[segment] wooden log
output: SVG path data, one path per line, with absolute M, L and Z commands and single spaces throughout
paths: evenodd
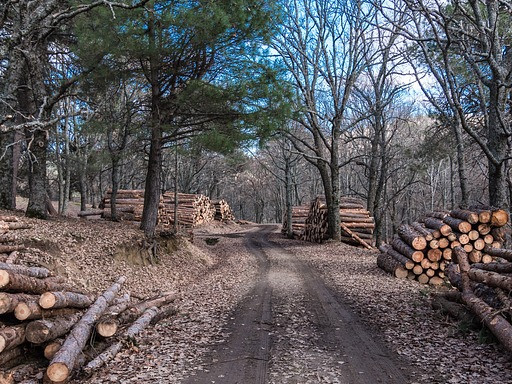
M 484 249 L 486 244 L 483 238 L 477 238 L 473 243 L 474 248 L 478 250 L 482 250 Z
M 350 235 L 353 239 L 357 241 L 363 246 L 368 249 L 373 250 L 373 247 L 364 240 L 358 235 L 349 229 L 344 223 L 340 223 L 341 228 Z
M 465 244 L 464 246 L 463 244 L 463 249 L 468 253 L 472 251 L 473 251 L 474 248 L 472 244 Z
M 414 222 L 410 224 L 413 228 L 415 230 L 423 236 L 425 237 L 426 241 L 430 241 L 434 239 L 434 235 L 433 234 L 434 230 L 430 229 L 428 229 L 420 223 L 416 222 Z
M 476 268 L 469 268 L 471 269 L 467 272 L 469 277 L 474 281 L 485 284 L 489 286 L 503 289 L 507 291 L 512 291 L 512 277 L 503 275 L 495 272 L 480 269 Z
M 469 251 L 468 258 L 471 263 L 480 263 L 482 259 L 482 252 L 478 250 L 474 250 L 470 252 Z
M 479 231 L 480 235 L 485 235 L 490 233 L 492 228 L 491 225 L 487 224 L 479 224 L 477 228 L 478 228 L 478 233 Z
M 380 252 L 387 253 L 398 261 L 399 261 L 402 266 L 406 269 L 409 270 L 413 268 L 415 264 L 414 261 L 413 261 L 405 256 L 398 252 L 388 245 L 381 245 L 379 248 Z
M 439 248 L 444 249 L 448 247 L 449 247 L 450 242 L 447 238 L 443 237 L 438 240 L 439 244 Z
M 0 269 L 0 288 L 8 291 L 41 294 L 48 291 L 55 291 L 66 290 L 65 285 L 57 283 L 51 278 L 43 279 L 39 279 L 6 270 Z
M 448 216 L 446 217 L 445 217 L 443 221 L 451 227 L 453 231 L 463 233 L 468 233 L 471 231 L 472 227 L 470 223 L 466 221 L 455 218 Z
M 63 381 L 69 377 L 74 366 L 77 358 L 86 344 L 91 332 L 92 327 L 114 299 L 126 279 L 125 277 L 121 277 L 120 279 L 101 295 L 96 300 L 94 304 L 92 304 L 84 315 L 73 328 L 59 351 L 55 355 L 46 372 L 49 378 L 53 381 Z
M 53 340 L 46 345 L 43 352 L 44 356 L 47 360 L 51 361 L 55 355 L 60 349 L 63 343 L 64 343 L 64 339 L 60 338 Z
M 492 263 L 476 263 L 471 265 L 472 268 L 481 269 L 486 271 L 490 271 L 498 273 L 512 273 L 512 263 L 494 262 L 490 262 Z
M 411 247 L 398 237 L 394 237 L 391 243 L 391 246 L 397 251 L 415 262 L 420 262 L 424 257 L 424 253 L 421 251 L 416 250 Z
M 14 294 L 10 293 L 0 292 L 0 314 L 9 313 L 14 311 L 17 305 L 21 302 L 28 301 L 37 302 L 38 298 L 36 295 L 30 295 L 18 293 L 19 294 Z
M 443 259 L 446 260 L 451 260 L 452 258 L 452 254 L 453 250 L 450 248 L 445 248 L 443 251 Z
M 7 226 L 9 226 L 9 230 L 14 230 L 27 229 L 31 229 L 32 227 L 32 226 L 26 223 L 20 222 L 12 222 Z
M 432 278 L 435 274 L 435 270 L 434 270 L 430 268 L 429 268 L 425 270 L 425 274 L 430 278 Z
M 395 259 L 387 253 L 379 253 L 377 259 L 377 263 L 378 267 L 398 278 L 406 278 L 408 273 L 406 269 Z
M 5 261 L 5 263 L 10 264 L 14 264 L 17 259 L 19 255 L 19 252 L 17 251 L 12 251 L 9 255 Z
M 19 325 L 17 326 L 5 327 L 0 330 L 0 353 L 6 350 L 12 349 L 24 343 L 25 341 L 25 325 Z
M 157 315 L 158 311 L 158 307 L 151 307 L 144 312 L 142 316 L 137 319 L 127 330 L 123 336 L 124 340 L 131 340 L 137 335 L 146 327 L 150 324 L 151 320 Z M 118 341 L 90 362 L 84 367 L 85 373 L 90 372 L 99 368 L 107 362 L 113 359 L 120 351 L 125 343 L 122 341 Z
M 0 262 L 0 269 L 8 270 L 15 273 L 21 274 L 32 277 L 39 278 L 46 278 L 51 276 L 51 272 L 48 269 L 39 267 L 29 267 L 5 262 Z
M 471 241 L 477 240 L 480 236 L 480 232 L 479 234 L 478 230 L 471 230 L 467 235 Z
M 439 286 L 443 284 L 444 282 L 444 280 L 440 277 L 436 276 L 432 276 L 429 280 L 428 283 L 431 285 Z
M 490 210 L 482 209 L 472 209 L 479 214 L 479 222 L 482 223 L 487 224 L 485 223 L 490 223 L 491 221 L 492 214 Z
M 435 239 L 431 240 L 428 244 L 431 249 L 435 249 L 439 248 L 439 240 Z
M 18 347 L 4 351 L 4 352 L 0 353 L 0 367 L 5 368 L 6 365 L 11 361 L 19 358 L 23 356 L 24 350 L 21 346 L 18 346 Z
M 47 292 L 43 293 L 39 299 L 39 304 L 42 308 L 46 309 L 55 308 L 53 309 L 69 307 L 78 308 L 85 308 L 89 307 L 92 303 L 94 299 L 92 296 L 73 292 L 66 292 L 60 291 L 58 292 Z
M 468 244 L 470 241 L 470 239 L 468 235 L 466 234 L 457 234 L 457 239 L 460 243 L 462 245 Z
M 432 308 L 450 316 L 456 320 L 460 321 L 473 327 L 478 328 L 480 324 L 476 317 L 463 305 L 458 302 L 459 301 L 455 302 L 445 295 L 435 294 L 432 299 Z M 460 293 L 456 291 L 449 291 L 455 293 L 460 297 L 460 302 L 462 299 Z
M 166 292 L 161 295 L 154 297 L 131 306 L 124 311 L 118 316 L 118 320 L 120 324 L 124 324 L 133 322 L 136 318 L 140 317 L 145 310 L 149 308 L 154 306 L 158 308 L 164 305 L 166 305 L 172 302 L 176 299 L 176 294 L 173 292 Z
M 29 322 L 26 328 L 26 339 L 30 342 L 36 344 L 41 344 L 66 334 L 79 320 L 82 314 L 78 312 L 72 315 L 52 318 L 50 319 L 42 319 Z
M 452 232 L 453 233 L 448 234 L 446 237 L 446 239 L 450 241 L 450 242 L 455 241 L 457 240 L 457 236 L 456 234 Z
M 96 329 L 97 333 L 103 337 L 111 337 L 116 334 L 119 325 L 117 320 L 117 316 L 124 311 L 130 306 L 130 294 L 123 295 L 123 300 L 120 301 L 108 308 L 104 314 L 99 319 L 96 324 Z
M 4 215 L 0 215 L 0 221 L 9 222 L 18 222 L 19 220 L 19 218 L 15 216 Z
M 456 247 L 461 246 L 461 243 L 460 242 L 456 240 L 457 241 L 452 241 L 450 244 L 450 248 L 454 249 Z
M 96 216 L 100 216 L 103 215 L 104 210 L 102 209 L 90 209 L 92 210 L 82 211 L 78 212 L 77 216 L 80 217 Z
M 485 244 L 492 244 L 494 241 L 495 240 L 493 235 L 492 234 L 488 234 L 483 237 L 483 239 Z
M 512 250 L 508 249 L 499 248 L 495 248 L 489 245 L 486 245 L 483 250 L 485 253 L 495 257 L 499 257 L 509 261 L 512 261 Z
M 399 226 L 397 230 L 397 234 L 399 235 L 402 240 L 414 249 L 418 250 L 422 250 L 426 248 L 427 243 L 424 237 L 416 231 L 409 225 L 404 224 Z
M 151 321 L 151 325 L 154 325 L 161 321 L 174 315 L 178 312 L 175 306 L 171 304 L 167 304 L 169 305 L 162 306 L 159 310 L 157 314 Z
M 432 263 L 428 258 L 424 258 L 419 264 L 423 269 L 429 269 L 432 264 Z M 414 269 L 414 264 L 413 267 Z
M 63 316 L 73 314 L 77 312 L 77 310 L 72 308 L 50 309 L 45 309 L 41 308 L 37 302 L 27 301 L 18 303 L 14 311 L 15 318 L 21 321 L 38 319 L 52 317 Z
M 412 270 L 415 275 L 417 275 L 417 276 L 422 274 L 424 270 L 422 266 L 419 264 L 418 264 L 414 266 L 413 270 Z
M 427 275 L 423 273 L 418 276 L 417 277 L 418 282 L 420 282 L 422 284 L 426 284 L 428 283 L 430 279 Z
M 459 209 L 455 209 L 450 212 L 450 216 L 455 218 L 469 222 L 470 224 L 474 224 L 478 223 L 479 219 L 478 213 L 467 210 Z
M 438 219 L 428 217 L 424 219 L 424 223 L 427 228 L 429 228 L 437 230 L 441 233 L 441 235 L 445 236 L 449 235 L 452 231 L 452 229 L 449 225 Z
M 496 209 L 492 211 L 491 224 L 492 225 L 496 227 L 501 227 L 507 224 L 509 219 L 509 217 L 508 212 L 502 209 Z
M 429 249 L 427 253 L 427 257 L 430 261 L 435 262 L 441 260 L 443 253 L 440 249 Z
M 429 218 L 430 217 L 437 219 L 442 220 L 449 215 L 449 211 L 434 211 L 426 214 Z
M 487 254 L 483 254 L 482 257 L 482 258 L 481 262 L 485 264 L 487 264 L 493 262 L 494 260 L 492 256 Z

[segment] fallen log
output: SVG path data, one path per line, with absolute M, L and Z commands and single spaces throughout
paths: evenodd
M 512 291 L 512 277 L 504 275 L 494 272 L 480 269 L 476 268 L 470 268 L 467 272 L 470 279 L 477 282 L 486 284 L 486 285 L 503 289 L 507 291 Z
M 8 363 L 12 361 L 22 357 L 24 353 L 24 351 L 23 347 L 19 346 L 12 349 L 4 351 L 5 352 L 0 353 L 0 367 L 5 368 Z
M 28 320 L 32 320 L 44 318 L 62 316 L 74 314 L 78 311 L 73 308 L 49 309 L 45 309 L 41 308 L 37 302 L 27 301 L 18 303 L 14 311 L 15 318 L 21 321 Z
M 426 217 L 423 221 L 426 227 L 431 229 L 438 230 L 443 236 L 447 236 L 452 232 L 452 228 L 441 220 L 430 217 Z
M 70 332 L 61 348 L 56 354 L 52 360 L 46 372 L 49 378 L 53 381 L 61 381 L 65 380 L 69 377 L 74 366 L 77 358 L 86 344 L 91 332 L 92 327 L 114 299 L 126 279 L 125 277 L 120 277 L 117 282 L 96 299 L 95 303 L 91 305 L 85 314 L 77 323 Z
M 36 344 L 41 344 L 59 337 L 66 334 L 78 321 L 82 314 L 80 313 L 76 313 L 69 316 L 55 317 L 57 318 L 36 320 L 29 323 L 26 328 L 26 339 L 30 342 Z
M 397 251 L 415 262 L 419 262 L 424 258 L 424 254 L 421 250 L 416 250 L 411 247 L 406 243 L 398 237 L 394 237 L 391 243 L 391 246 Z
M 398 261 L 399 261 L 402 266 L 406 269 L 409 270 L 413 269 L 415 264 L 414 261 L 405 256 L 398 252 L 388 245 L 381 245 L 379 248 L 380 252 L 387 253 Z
M 43 352 L 44 356 L 46 359 L 51 361 L 57 352 L 61 347 L 64 341 L 64 339 L 59 338 L 54 340 L 53 340 L 46 345 Z
M 474 224 L 478 223 L 479 219 L 479 217 L 478 213 L 467 210 L 459 209 L 455 209 L 450 212 L 450 216 L 451 216 L 455 218 L 469 222 L 470 224 Z
M 145 310 L 153 306 L 158 308 L 164 305 L 168 304 L 176 299 L 176 294 L 168 292 L 163 294 L 160 296 L 143 301 L 135 305 L 131 306 L 121 313 L 117 318 L 118 324 L 124 324 L 133 322 L 136 318 L 140 317 Z
M 85 308 L 89 307 L 92 303 L 94 298 L 89 295 L 84 295 L 79 293 L 69 292 L 46 292 L 42 294 L 39 300 L 39 304 L 42 308 L 46 309 L 55 308 L 53 309 L 69 307 L 78 308 Z
M 358 235 L 348 228 L 345 224 L 340 222 L 340 225 L 343 230 L 347 233 L 355 240 L 365 247 L 366 248 L 370 250 L 371 250 L 375 249 Z
M 485 245 L 483 251 L 488 254 L 492 256 L 499 257 L 509 261 L 512 261 L 512 250 L 508 249 L 500 248 L 495 248 L 490 245 Z
M 99 319 L 96 324 L 96 331 L 103 337 L 111 337 L 116 334 L 118 329 L 118 325 L 117 316 L 124 311 L 130 306 L 130 295 L 126 294 L 123 298 L 123 300 L 121 300 L 107 309 L 105 313 Z
M 146 327 L 157 314 L 159 309 L 156 307 L 152 307 L 144 311 L 142 316 L 137 319 L 127 330 L 123 336 L 124 340 L 131 340 Z M 122 341 L 118 341 L 90 362 L 84 367 L 84 371 L 87 373 L 99 368 L 107 362 L 113 359 L 120 351 L 125 343 Z
M 447 224 L 451 227 L 453 231 L 463 233 L 469 233 L 472 229 L 472 227 L 470 223 L 464 220 L 462 220 L 448 216 L 444 218 L 443 222 Z
M 490 262 L 492 263 L 476 263 L 471 265 L 472 268 L 475 268 L 498 273 L 512 273 L 512 263 L 511 263 Z

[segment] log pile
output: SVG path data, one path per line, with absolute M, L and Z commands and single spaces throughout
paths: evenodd
M 450 291 L 442 296 L 446 303 L 443 308 L 463 305 L 482 323 L 490 330 L 507 350 L 512 353 L 512 250 L 488 247 L 485 251 L 495 259 L 489 263 L 471 263 L 469 255 L 460 245 L 454 248 L 454 261 L 447 271 L 447 275 L 452 285 L 456 287 L 458 291 Z
M 215 200 L 211 202 L 213 203 L 215 210 L 215 214 L 214 219 L 218 221 L 234 221 L 235 217 L 229 205 L 225 200 L 221 199 L 222 200 Z
M 139 222 L 142 220 L 142 216 L 144 204 L 144 190 L 118 190 L 116 198 L 116 207 L 118 218 L 123 220 Z M 112 191 L 108 190 L 100 205 L 103 210 L 101 216 L 104 218 L 111 219 L 111 203 Z M 159 211 L 158 215 L 159 219 L 165 214 L 165 207 L 161 196 L 159 206 Z M 96 210 L 92 211 L 82 212 L 78 215 L 82 217 L 92 215 Z
M 373 239 L 373 233 L 375 225 L 373 219 L 365 208 L 363 201 L 357 198 L 349 197 L 341 197 L 339 207 L 340 211 L 341 241 L 353 245 L 362 245 L 370 249 Z M 306 209 L 303 207 L 294 207 L 292 213 L 293 223 L 297 229 L 294 233 L 296 237 L 306 241 L 319 243 L 328 238 L 328 216 L 326 200 L 323 196 L 319 196 L 312 201 L 306 215 Z
M 438 285 L 442 284 L 446 276 L 446 270 L 453 257 L 454 249 L 460 246 L 468 255 L 469 262 L 487 264 L 493 262 L 496 250 L 501 248 L 504 239 L 503 228 L 508 222 L 508 213 L 504 210 L 478 206 L 467 210 L 457 209 L 450 211 L 437 211 L 429 213 L 421 221 L 401 225 L 390 243 L 379 247 L 380 253 L 377 259 L 377 266 L 399 278 L 407 278 L 417 280 L 421 283 L 426 284 Z
M 0 263 L 0 370 L 7 371 L 21 380 L 30 377 L 23 377 L 27 361 L 35 361 L 37 367 L 44 358 L 51 360 L 45 374 L 45 383 L 65 382 L 87 362 L 87 357 L 94 361 L 103 346 L 113 345 L 107 357 L 102 357 L 103 363 L 117 354 L 125 344 L 123 340 L 127 337 L 132 338 L 151 321 L 157 321 L 176 312 L 171 304 L 175 298 L 174 293 L 167 293 L 137 302 L 130 299 L 130 295 L 117 296 L 126 278 L 122 277 L 103 293 L 96 297 L 77 289 L 60 277 L 54 276 L 50 270 L 39 266 L 29 266 L 15 263 L 12 254 L 19 251 L 10 249 L 11 254 L 3 253 Z M 0 245 L 9 245 L 10 231 L 29 227 L 14 219 L 0 216 Z M 96 362 L 89 370 L 97 366 Z
M 196 227 L 196 226 L 214 221 L 216 212 L 215 207 L 209 198 L 203 195 L 197 194 L 192 194 L 178 193 L 178 225 L 188 228 Z M 174 226 L 174 218 L 175 202 L 174 193 L 167 192 L 163 194 L 163 202 L 165 209 L 165 219 L 162 218 L 162 222 L 163 226 Z
M 304 231 L 309 213 L 309 206 L 302 205 L 300 206 L 296 206 L 292 207 L 292 232 L 294 238 L 300 238 Z M 282 233 L 286 235 L 287 227 L 287 215 L 284 215 L 283 220 Z

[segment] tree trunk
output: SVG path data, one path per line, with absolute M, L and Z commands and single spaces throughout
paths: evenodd
M 41 295 L 39 300 L 39 304 L 42 308 L 46 309 L 55 308 L 53 309 L 69 307 L 78 308 L 86 308 L 90 306 L 93 301 L 93 297 L 89 296 L 78 293 L 70 292 L 46 292 Z

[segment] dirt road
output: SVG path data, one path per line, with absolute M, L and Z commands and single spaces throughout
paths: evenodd
M 276 230 L 276 226 L 262 226 L 246 234 L 245 245 L 258 262 L 258 274 L 253 290 L 236 309 L 226 330 L 230 335 L 224 343 L 216 345 L 204 362 L 208 369 L 186 379 L 186 383 L 258 384 L 263 383 L 368 383 L 404 383 L 408 382 L 405 368 L 400 365 L 392 354 L 372 336 L 362 323 L 324 283 L 310 267 L 267 239 L 270 232 Z

